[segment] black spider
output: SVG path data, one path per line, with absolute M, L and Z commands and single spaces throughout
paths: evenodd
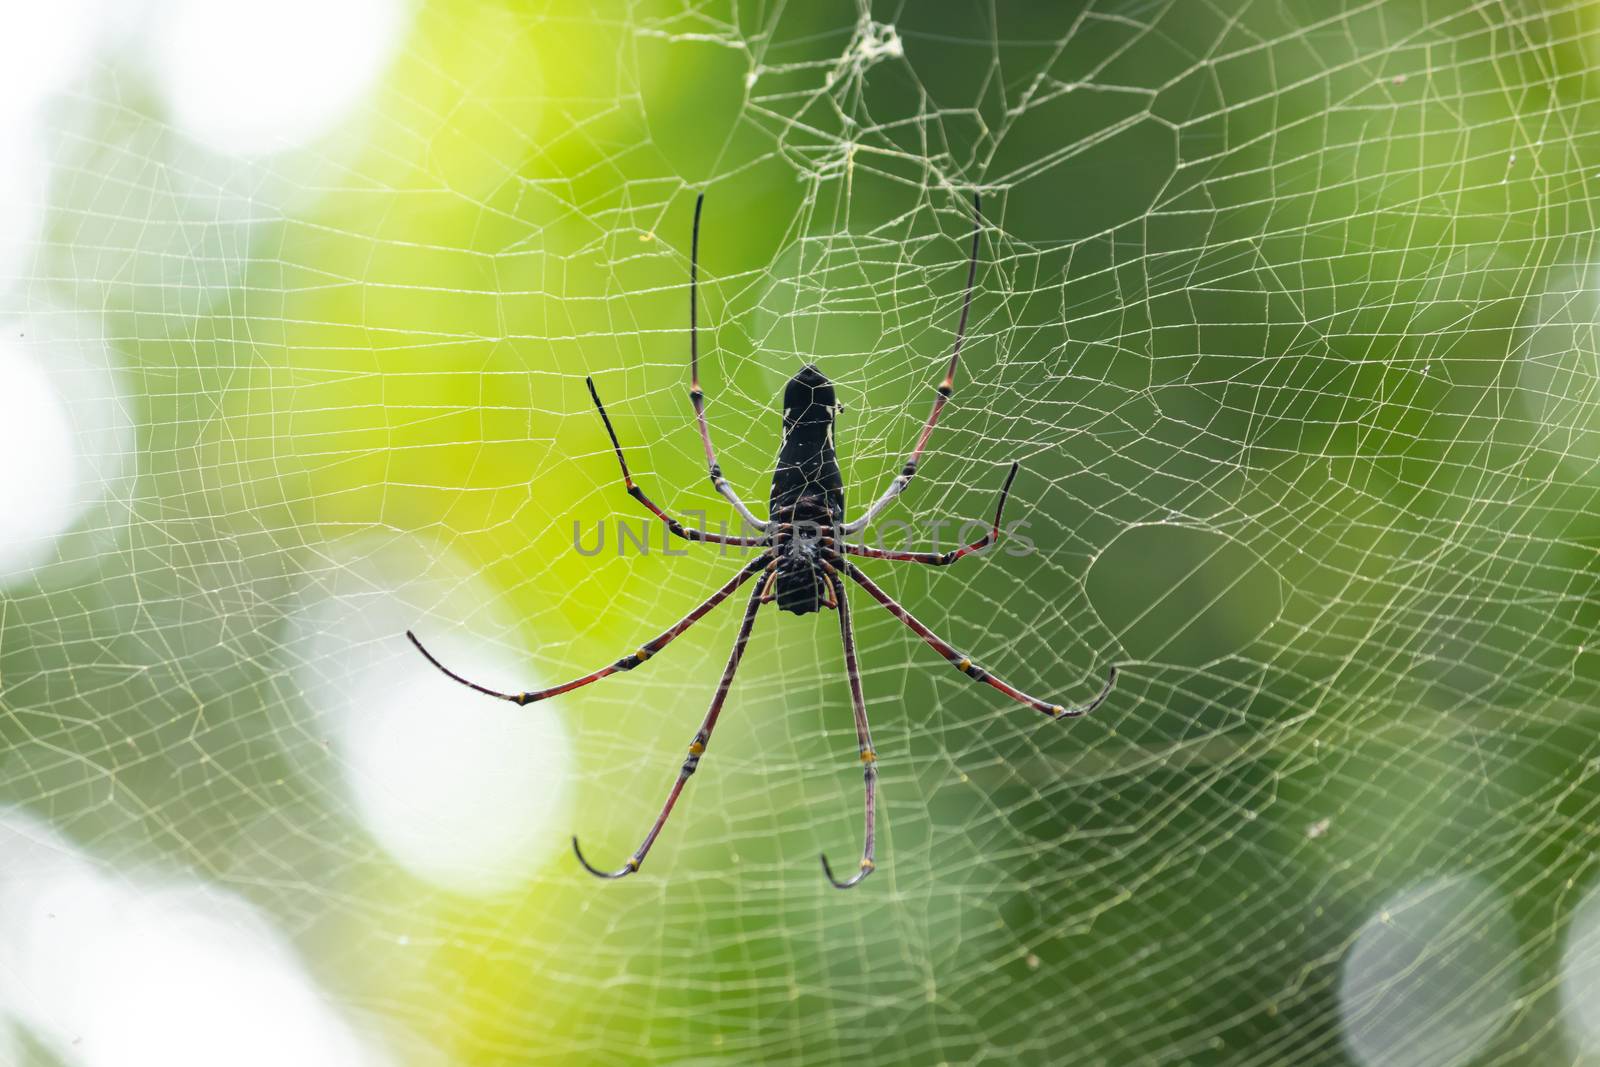
M 721 712 L 761 604 L 775 601 L 779 609 L 800 615 L 829 608 L 838 610 L 860 756 L 865 768 L 865 825 L 863 854 L 858 872 L 844 882 L 835 878 L 824 854 L 821 861 L 830 883 L 841 889 L 856 885 L 874 870 L 876 755 L 870 737 L 856 655 L 851 618 L 840 574 L 850 578 L 962 672 L 1057 720 L 1092 712 L 1112 690 L 1117 672 L 1112 666 L 1102 691 L 1083 707 L 1068 707 L 1039 700 L 996 678 L 929 630 L 846 558 L 852 556 L 944 566 L 999 540 L 1004 506 L 1019 465 L 1013 463 L 1003 486 L 991 531 L 979 540 L 947 552 L 890 552 L 842 540 L 865 529 L 910 483 L 941 412 L 952 393 L 973 294 L 981 229 L 981 201 L 974 196 L 974 224 L 966 292 L 950 360 L 929 416 L 904 467 L 885 492 L 859 518 L 846 522 L 843 485 L 834 447 L 836 400 L 832 383 L 814 366 L 803 367 L 785 386 L 783 433 L 769 500 L 770 521 L 759 520 L 730 488 L 716 459 L 704 410 L 704 394 L 698 378 L 697 265 L 702 196 L 696 200 L 691 257 L 691 398 L 713 484 L 759 537 L 736 537 L 689 528 L 657 506 L 633 480 L 614 431 L 591 379 L 586 382 L 615 450 L 628 493 L 664 522 L 671 533 L 686 540 L 760 548 L 760 553 L 701 605 L 630 655 L 582 677 L 541 691 L 512 694 L 494 691 L 453 673 L 432 656 L 409 630 L 406 634 L 428 661 L 450 678 L 479 692 L 525 706 L 643 664 L 759 572 L 764 578 L 751 592 L 735 644 L 707 714 L 691 742 L 676 781 L 644 841 L 620 869 L 606 873 L 590 865 L 573 837 L 578 862 L 597 877 L 621 878 L 638 870 L 702 757 Z

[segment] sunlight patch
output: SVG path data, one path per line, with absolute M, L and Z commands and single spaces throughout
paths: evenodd
M 53 541 L 71 525 L 76 512 L 78 471 L 75 442 L 64 402 L 46 374 L 29 353 L 15 344 L 15 330 L 0 335 L 0 452 L 9 457 L 28 457 L 26 462 L 8 462 L 0 466 L 0 498 L 7 502 L 0 510 L 0 574 L 11 574 L 26 568 L 48 554 Z
M 165 0 L 156 15 L 154 71 L 176 124 L 191 136 L 228 155 L 260 155 L 298 146 L 329 132 L 369 90 L 389 62 L 407 18 L 403 0 L 282 0 L 274 5 L 238 0 Z
M 1354 1059 L 1365 1067 L 1435 1067 L 1471 1061 L 1507 1021 L 1516 1001 L 1518 985 L 1516 929 L 1502 898 L 1477 878 L 1445 878 L 1417 886 L 1389 900 L 1362 926 L 1344 961 L 1339 990 L 1342 1036 Z
M 517 888 L 566 840 L 567 828 L 561 819 L 570 753 L 562 723 L 546 708 L 522 708 L 475 693 L 440 675 L 406 644 L 394 663 L 372 673 L 349 708 L 340 740 L 349 788 L 368 826 L 389 854 L 420 878 L 461 893 L 493 893 Z M 453 667 L 472 677 L 509 678 L 513 664 L 463 652 L 458 641 L 435 641 Z
M 374 1055 L 330 1008 L 284 939 L 248 903 L 220 890 L 192 883 L 150 887 L 131 886 L 110 878 L 66 841 L 26 816 L 11 811 L 0 818 L 0 950 L 8 963 L 0 971 L 0 1001 L 68 1062 L 93 1067 L 200 1067 L 222 1062 L 245 1065 L 296 1064 L 335 1067 L 376 1063 Z
M 27 458 L 0 468 L 0 499 L 7 501 L 0 513 L 0 582 L 20 577 L 62 552 L 63 538 L 95 504 L 124 493 L 134 464 L 133 424 L 128 402 L 95 319 L 68 313 L 44 314 L 0 322 L 0 446 L 8 456 Z
M 90 0 L 54 0 L 48 4 L 15 3 L 0 5 L 0 37 L 17 45 L 6 50 L 4 63 L 0 63 L 0 128 L 5 120 L 31 107 L 65 85 L 80 73 L 95 36 L 95 20 L 104 16 Z
M 518 887 L 567 842 L 570 747 L 561 719 L 544 707 L 523 708 L 471 691 L 438 673 L 409 643 L 403 633 L 414 627 L 433 653 L 460 673 L 510 692 L 536 685 L 525 660 L 473 634 L 483 619 L 461 620 L 494 598 L 450 556 L 431 562 L 417 541 L 367 538 L 343 547 L 333 570 L 313 577 L 291 639 L 298 650 L 299 680 L 314 715 L 325 717 L 339 776 L 363 824 L 392 859 L 420 879 L 454 892 L 473 895 L 504 892 Z
M 241 900 L 208 888 L 185 885 L 145 894 L 118 907 L 114 926 L 100 933 L 88 995 L 97 1010 L 84 1038 L 84 1061 L 91 1065 L 169 1067 L 211 1065 L 222 1059 L 234 1065 L 357 1065 L 371 1061 L 352 1034 L 333 1016 L 285 943 Z
M 5 151 L 0 157 L 0 290 L 5 290 L 21 279 L 45 214 L 49 169 L 33 122 L 25 116 L 10 121 L 0 112 L 0 136 L 4 139 Z
M 1587 1055 L 1600 1050 L 1600 886 L 1590 888 L 1575 910 L 1562 954 L 1560 994 L 1566 1030 L 1574 1045 Z

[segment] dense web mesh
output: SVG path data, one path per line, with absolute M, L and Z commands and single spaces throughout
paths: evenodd
M 1072 3 L 355 4 L 390 21 L 239 24 L 206 39 L 140 9 L 103 15 L 8 139 L 35 152 L 0 184 L 8 475 L 1 527 L 0 1055 L 19 1062 L 730 1063 L 1576 1064 L 1600 1049 L 1600 910 L 1595 871 L 1600 278 L 1593 263 L 1600 7 L 1559 1 Z M 711 695 L 739 619 L 739 596 L 640 669 L 526 710 L 478 697 L 432 673 L 401 636 L 412 627 L 453 666 L 501 689 L 539 688 L 612 661 L 692 608 L 740 564 L 715 548 L 671 545 L 626 495 L 583 381 L 592 374 L 641 484 L 674 512 L 733 518 L 709 486 L 687 396 L 689 223 L 702 190 L 702 374 L 721 462 L 742 497 L 764 510 L 785 379 L 814 361 L 840 388 L 839 456 L 855 511 L 888 485 L 926 417 L 961 307 L 973 192 L 985 202 L 976 298 L 955 396 L 883 543 L 947 548 L 989 514 L 1013 459 L 1012 542 L 944 569 L 863 564 L 929 626 L 1020 689 L 1073 704 L 1120 664 L 1118 687 L 1092 718 L 1056 724 L 960 676 L 901 624 L 851 590 L 880 771 L 879 871 L 847 895 L 824 884 L 817 852 L 848 868 L 861 846 L 860 775 L 835 615 L 762 615 L 715 741 L 640 875 L 600 884 L 571 862 L 570 833 L 601 866 L 620 863 L 650 824 Z M 205 106 L 260 40 L 259 107 L 367 62 L 369 84 L 328 83 L 304 137 Z M 210 61 L 201 97 L 176 96 L 172 71 Z

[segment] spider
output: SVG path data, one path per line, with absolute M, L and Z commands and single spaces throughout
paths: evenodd
M 450 679 L 481 693 L 523 706 L 578 689 L 617 672 L 629 671 L 648 661 L 753 577 L 762 576 L 749 595 L 734 645 L 710 705 L 660 811 L 641 844 L 620 868 L 607 872 L 588 863 L 574 835 L 573 848 L 579 863 L 598 878 L 617 879 L 638 872 L 707 748 L 762 605 L 775 602 L 779 610 L 801 615 L 830 608 L 838 613 L 860 759 L 865 775 L 864 843 L 859 867 L 848 880 L 837 879 L 824 853 L 820 858 L 827 880 L 840 890 L 854 887 L 875 870 L 875 802 L 878 757 L 872 743 L 858 667 L 850 609 L 842 578 L 848 577 L 962 673 L 1053 719 L 1075 718 L 1094 710 L 1111 693 L 1118 671 L 1112 666 L 1102 690 L 1084 706 L 1068 707 L 1034 698 L 988 672 L 936 635 L 850 561 L 851 556 L 945 567 L 998 541 L 1006 501 L 1020 466 L 1014 461 L 1002 487 L 991 530 L 980 539 L 946 552 L 887 551 L 843 540 L 864 530 L 911 482 L 940 415 L 951 396 L 972 301 L 982 223 L 980 196 L 974 195 L 972 243 L 965 294 L 952 352 L 932 409 L 905 464 L 883 494 L 861 516 L 846 522 L 843 484 L 833 442 L 837 401 L 832 383 L 813 365 L 804 366 L 784 387 L 782 440 L 772 480 L 768 522 L 757 518 L 726 481 L 713 449 L 698 371 L 697 266 L 703 194 L 696 199 L 690 265 L 690 396 L 713 486 L 759 536 L 731 536 L 688 527 L 654 503 L 634 479 L 591 377 L 585 381 L 617 456 L 626 491 L 663 522 L 672 534 L 685 540 L 761 549 L 757 555 L 698 607 L 632 653 L 586 675 L 543 690 L 512 694 L 490 689 L 448 670 L 409 630 L 406 635 L 427 660 Z

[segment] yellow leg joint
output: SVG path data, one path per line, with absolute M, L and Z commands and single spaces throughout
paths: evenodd
M 637 659 L 641 662 L 643 662 L 649 659 L 653 653 L 648 647 L 641 647 L 636 654 Z
M 1066 709 L 1063 706 L 1057 705 L 1052 707 L 1052 716 L 1056 718 L 1063 717 Z
M 958 669 L 964 671 L 968 670 L 972 665 L 972 660 L 969 658 L 962 658 L 958 664 Z
M 691 756 L 699 756 L 703 754 L 705 750 L 705 744 L 699 741 L 695 741 L 687 748 Z
M 870 749 L 865 749 L 860 754 L 860 759 L 863 764 L 870 764 L 876 762 L 877 757 L 874 751 Z
M 635 857 L 630 857 L 626 865 L 629 870 L 633 872 L 638 872 L 640 865 L 640 860 Z
M 868 872 L 875 870 L 875 863 L 870 859 L 863 859 L 860 865 L 861 869 Z

